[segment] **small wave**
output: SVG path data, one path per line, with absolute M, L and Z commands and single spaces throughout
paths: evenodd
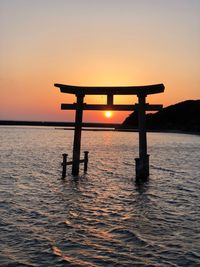
M 147 245 L 147 242 L 145 241 L 135 233 L 133 231 L 125 229 L 119 228 L 116 228 L 112 229 L 108 232 L 114 235 L 114 237 L 117 237 L 117 235 L 119 239 L 122 239 L 128 242 L 132 242 L 131 241 L 135 242 L 140 245 L 145 245 L 143 246 Z
M 166 172 L 175 173 L 185 174 L 185 172 L 181 171 L 177 171 L 173 170 L 160 167 L 155 167 L 157 166 L 150 165 L 150 167 L 154 169 L 159 170 Z
M 68 220 L 65 220 L 64 223 L 65 225 L 70 226 L 73 224 Z
M 79 259 L 76 257 L 69 255 L 68 255 L 60 250 L 56 245 L 52 246 L 52 251 L 54 255 L 62 258 L 62 262 L 65 264 L 69 264 L 73 266 L 77 266 L 94 267 L 95 265 L 87 261 Z
M 72 211 L 69 212 L 70 216 L 73 216 L 71 217 L 76 218 L 80 215 L 76 212 Z
M 58 222 L 56 223 L 56 227 L 60 227 L 58 226 L 64 227 L 62 226 L 69 228 L 73 228 L 72 222 L 71 221 L 66 219 L 65 221 Z

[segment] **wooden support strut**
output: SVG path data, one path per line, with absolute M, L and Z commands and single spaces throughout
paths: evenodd
M 109 106 L 113 106 L 113 94 L 108 94 L 107 97 L 107 105 Z
M 86 174 L 88 167 L 88 154 L 89 152 L 88 151 L 84 151 L 84 171 Z
M 62 173 L 62 178 L 64 179 L 66 177 L 66 173 L 67 165 L 73 165 L 73 161 L 67 161 L 68 154 L 63 154 L 63 161 L 61 165 L 63 166 Z M 80 159 L 78 162 L 79 164 L 84 163 L 84 173 L 86 173 L 88 168 L 88 157 L 89 151 L 84 151 L 84 159 Z
M 63 154 L 63 158 L 62 167 L 63 165 L 62 174 L 62 178 L 65 178 L 66 176 L 66 172 L 67 160 L 68 154 L 63 153 L 65 154 Z

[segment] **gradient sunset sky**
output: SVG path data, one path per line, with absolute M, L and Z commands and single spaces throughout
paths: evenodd
M 21 120 L 74 121 L 74 111 L 60 111 L 60 104 L 75 102 L 72 96 L 60 93 L 58 88 L 54 87 L 54 83 L 59 83 L 75 85 L 108 85 L 112 86 L 133 85 L 140 85 L 164 83 L 166 89 L 164 93 L 148 97 L 147 102 L 154 104 L 161 104 L 165 106 L 189 99 L 200 99 L 200 0 L 0 0 L 0 79 L 1 83 L 0 110 L 0 119 Z M 121 122 L 131 112 L 115 112 L 112 118 L 106 119 L 103 112 L 84 112 L 84 121 Z M 115 103 L 135 103 L 138 99 L 130 97 L 117 97 Z M 85 99 L 89 103 L 104 103 L 105 98 L 92 96 Z

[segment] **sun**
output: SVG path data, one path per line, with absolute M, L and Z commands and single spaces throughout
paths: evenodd
M 104 114 L 106 118 L 111 118 L 113 114 L 112 113 L 111 111 L 105 111 Z

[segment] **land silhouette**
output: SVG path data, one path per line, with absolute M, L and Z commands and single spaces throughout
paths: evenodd
M 191 132 L 200 133 L 200 100 L 187 100 L 176 104 L 168 106 L 157 112 L 153 114 L 146 114 L 146 124 L 147 130 L 166 131 L 172 131 Z M 129 115 L 119 127 L 121 129 L 137 129 L 138 125 L 138 112 L 136 111 Z

